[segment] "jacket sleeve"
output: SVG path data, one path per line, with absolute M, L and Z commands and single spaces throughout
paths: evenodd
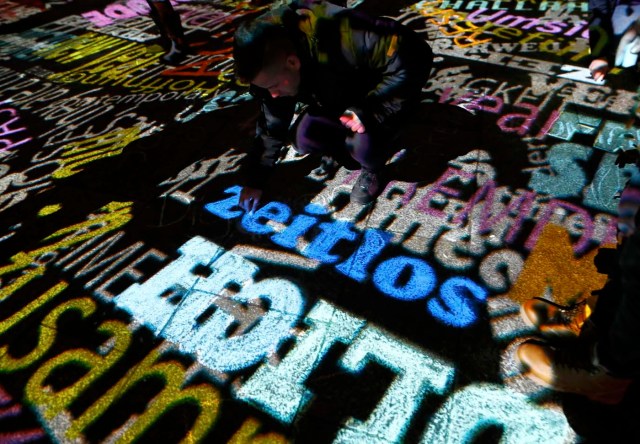
M 256 133 L 252 147 L 247 156 L 247 174 L 246 185 L 253 188 L 262 189 L 265 185 L 272 168 L 278 159 L 282 149 L 287 143 L 287 137 L 288 129 L 294 114 L 296 100 L 292 97 L 271 98 L 267 92 L 252 86 L 252 94 L 261 100 L 261 109 L 256 126 Z
M 369 22 L 361 21 L 356 18 L 348 18 L 350 31 L 342 30 L 343 50 L 347 58 L 353 57 L 356 66 L 365 67 L 381 73 L 381 81 L 367 95 L 363 102 L 349 108 L 358 115 L 365 125 L 373 123 L 382 124 L 400 113 L 410 104 L 418 102 L 422 88 L 428 79 L 432 67 L 433 55 L 431 48 L 422 37 L 391 19 L 379 18 Z
M 615 1 L 611 0 L 589 0 L 589 9 L 590 13 L 589 20 L 589 44 L 592 58 L 605 58 L 612 64 L 613 48 L 613 37 L 612 18 Z

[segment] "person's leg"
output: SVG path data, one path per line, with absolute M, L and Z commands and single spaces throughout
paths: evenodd
M 528 341 L 520 345 L 517 352 L 518 358 L 529 370 L 528 376 L 540 384 L 556 390 L 584 395 L 588 398 L 599 402 L 613 404 L 619 403 L 624 397 L 629 386 L 639 374 L 640 352 L 637 341 L 640 337 L 640 277 L 638 273 L 640 269 L 640 230 L 626 240 L 620 253 L 620 284 L 613 287 L 621 290 L 616 294 L 606 293 L 600 296 L 609 299 L 605 306 L 600 299 L 593 312 L 596 319 L 595 325 L 598 332 L 597 343 L 580 341 L 562 346 L 556 346 Z
M 640 373 L 640 348 L 638 344 L 640 337 L 640 273 L 640 230 L 623 242 L 620 255 L 620 299 L 611 324 L 603 338 L 599 340 L 596 349 L 599 363 L 614 374 L 627 377 L 637 377 Z
M 372 132 L 368 131 L 364 133 L 351 133 L 346 139 L 346 148 L 352 158 L 356 160 L 362 167 L 366 171 L 377 173 L 381 171 L 389 157 L 388 152 L 388 141 L 390 138 L 383 133 L 379 132 Z
M 301 113 L 294 123 L 292 130 L 293 135 L 292 139 L 294 148 L 300 154 L 322 154 L 330 155 L 338 151 L 340 147 L 344 147 L 346 138 L 348 134 L 348 130 L 342 125 L 337 117 L 332 116 L 317 109 L 309 107 Z
M 609 330 L 621 299 L 621 279 L 619 266 L 620 256 L 620 248 L 601 248 L 593 260 L 598 273 L 607 275 L 607 280 L 604 286 L 600 289 L 593 291 L 593 294 L 598 297 L 589 320 L 596 328 L 599 337 Z
M 158 28 L 161 36 L 169 41 L 169 47 L 166 54 L 162 57 L 162 61 L 172 64 L 180 62 L 184 57 L 188 47 L 186 43 L 182 26 L 179 15 L 173 8 L 169 0 L 147 0 L 150 10 L 150 16 Z
M 341 165 L 350 170 L 359 169 L 360 165 L 345 151 L 345 142 L 349 132 L 340 122 L 338 118 L 314 107 L 309 107 L 301 113 L 292 126 L 291 139 L 295 150 L 301 154 L 313 154 L 322 156 L 322 167 L 331 162 L 332 166 L 326 165 L 326 169 L 336 170 Z
M 358 203 L 365 204 L 373 202 L 381 190 L 382 182 L 379 177 L 379 173 L 387 159 L 382 149 L 384 145 L 382 141 L 383 137 L 368 133 L 355 133 L 343 126 L 337 116 L 315 108 L 309 108 L 300 115 L 294 124 L 293 133 L 293 141 L 296 151 L 303 154 L 313 153 L 332 157 L 340 163 L 351 169 L 355 162 L 361 166 L 362 172 L 352 190 L 351 200 Z
M 383 190 L 385 185 L 385 181 L 381 173 L 388 158 L 389 146 L 388 140 L 390 139 L 385 133 L 378 131 L 372 132 L 368 131 L 364 133 L 352 133 L 347 137 L 346 146 L 349 153 L 362 167 L 361 173 L 353 187 L 351 192 L 350 199 L 353 202 L 366 205 L 374 201 Z

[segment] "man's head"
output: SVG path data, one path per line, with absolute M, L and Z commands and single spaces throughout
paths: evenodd
M 300 82 L 300 59 L 294 42 L 296 37 L 294 33 L 297 27 L 294 22 L 297 18 L 297 13 L 287 8 L 280 8 L 249 21 L 241 24 L 235 34 L 234 43 L 234 55 L 236 76 L 243 82 L 253 84 L 261 88 L 267 89 L 273 97 L 286 96 L 293 96 L 297 94 Z

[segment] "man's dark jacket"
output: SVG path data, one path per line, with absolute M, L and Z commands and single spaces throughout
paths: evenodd
M 247 185 L 254 188 L 263 188 L 268 172 L 278 159 L 282 147 L 288 143 L 288 131 L 297 101 L 322 107 L 324 113 L 340 115 L 347 109 L 356 113 L 367 129 L 388 130 L 397 126 L 402 115 L 419 101 L 422 87 L 427 81 L 433 58 L 431 48 L 420 36 L 392 19 L 371 17 L 354 10 L 317 0 L 296 1 L 280 10 L 291 8 L 298 12 L 297 33 L 300 37 L 296 44 L 301 64 L 301 84 L 298 96 L 272 98 L 267 90 L 251 85 L 251 92 L 261 100 L 262 111 L 258 120 L 254 148 L 249 154 L 249 171 Z
M 619 38 L 614 35 L 612 18 L 615 9 L 619 7 L 634 6 L 640 5 L 640 0 L 589 0 L 589 9 L 590 13 L 589 28 L 589 39 L 591 58 L 606 58 L 610 65 L 614 64 L 615 53 Z

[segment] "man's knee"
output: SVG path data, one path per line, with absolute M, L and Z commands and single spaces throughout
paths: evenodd
M 295 150 L 299 153 L 304 154 L 315 152 L 326 152 L 344 145 L 345 141 L 346 132 L 338 120 L 322 115 L 318 116 L 305 113 L 296 120 L 293 130 L 294 133 L 293 142 Z

